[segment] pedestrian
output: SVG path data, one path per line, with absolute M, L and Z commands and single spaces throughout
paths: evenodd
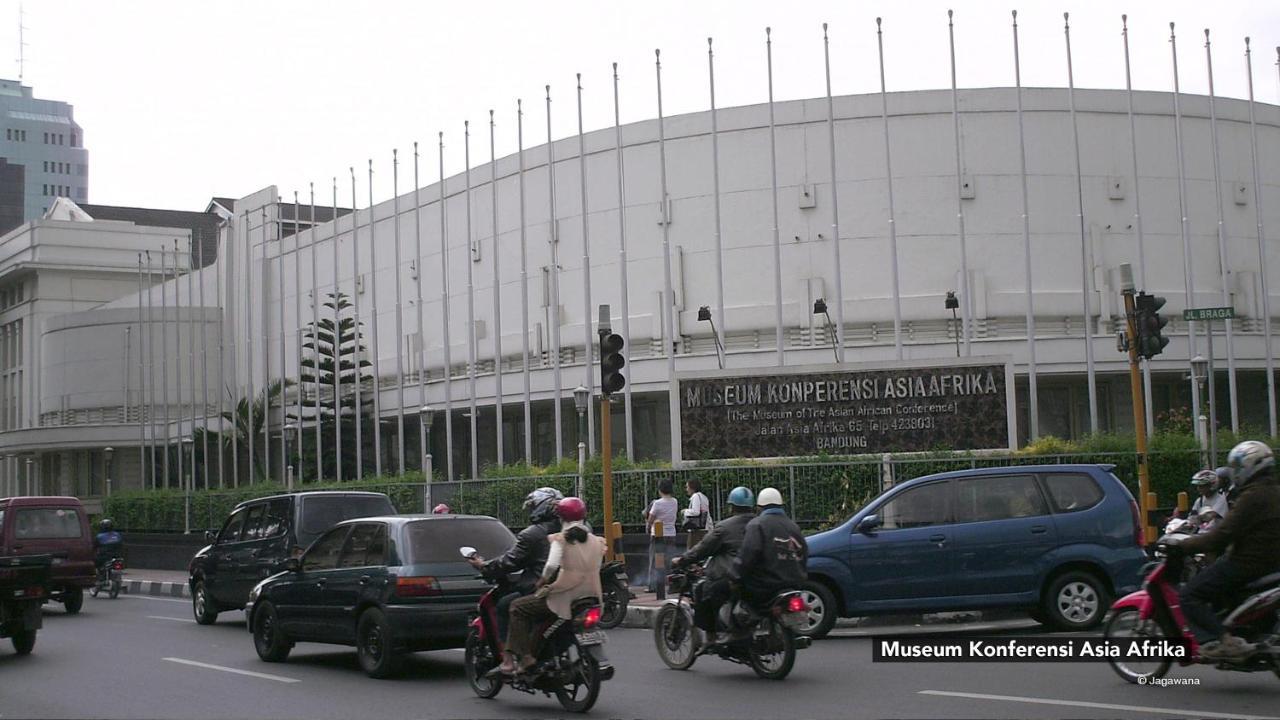
M 710 504 L 705 494 L 701 493 L 701 482 L 695 478 L 686 481 L 685 490 L 689 497 L 689 506 L 682 511 L 683 521 L 681 528 L 687 533 L 687 543 L 686 550 L 691 549 L 704 538 L 711 526 L 710 509 Z
M 648 592 L 657 592 L 658 582 L 665 582 L 666 569 L 673 554 L 678 508 L 678 502 L 674 496 L 674 482 L 669 478 L 664 478 L 658 482 L 659 497 L 651 502 L 644 514 L 647 532 L 650 538 L 649 556 Z M 665 558 L 660 567 L 656 567 L 655 558 L 657 552 L 662 552 Z M 656 525 L 661 522 L 661 532 L 659 536 Z

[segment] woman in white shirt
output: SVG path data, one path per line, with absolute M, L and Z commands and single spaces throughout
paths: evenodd
M 683 528 L 687 533 L 687 549 L 691 549 L 704 538 L 710 528 L 711 521 L 709 513 L 710 504 L 706 495 L 702 493 L 700 481 L 696 479 L 691 479 L 686 482 L 686 493 L 690 496 L 689 505 L 683 512 Z
M 651 539 L 649 554 L 649 569 L 648 588 L 649 592 L 656 592 L 657 583 L 665 581 L 666 569 L 674 555 L 674 541 L 677 529 L 678 501 L 673 497 L 674 483 L 669 477 L 660 481 L 658 485 L 659 497 L 650 503 L 644 514 L 646 529 Z M 662 568 L 655 568 L 655 552 L 660 546 L 665 554 L 666 561 Z M 657 535 L 656 522 L 661 522 L 661 536 Z

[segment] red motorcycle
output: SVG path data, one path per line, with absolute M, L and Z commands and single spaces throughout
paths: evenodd
M 1245 658 L 1230 661 L 1203 658 L 1180 604 L 1178 580 L 1183 574 L 1185 559 L 1182 553 L 1169 551 L 1182 537 L 1166 535 L 1156 544 L 1156 560 L 1144 567 L 1145 582 L 1142 589 L 1117 600 L 1112 606 L 1105 630 L 1105 637 L 1116 640 L 1181 640 L 1188 649 L 1188 657 L 1178 660 L 1180 665 L 1207 664 L 1222 670 L 1247 672 L 1270 671 L 1280 676 L 1280 571 L 1257 579 L 1245 588 L 1249 596 L 1224 615 L 1224 625 L 1232 634 L 1256 645 L 1254 652 Z M 1109 661 L 1114 671 L 1130 683 L 1146 684 L 1164 677 L 1174 662 L 1172 658 L 1137 660 L 1112 657 Z
M 598 698 L 602 682 L 613 677 L 614 669 L 605 656 L 603 645 L 607 640 L 605 632 L 599 628 L 602 612 L 600 602 L 589 598 L 576 601 L 572 608 L 572 619 L 553 618 L 539 628 L 539 642 L 535 653 L 536 663 L 527 671 L 509 676 L 490 672 L 500 664 L 504 647 L 497 631 L 497 600 L 512 590 L 507 578 L 487 578 L 496 584 L 478 602 L 478 613 L 471 621 L 465 644 L 464 668 L 468 683 L 478 696 L 486 699 L 495 697 L 505 685 L 529 694 L 554 695 L 566 711 L 584 713 L 593 707 Z M 460 549 L 464 557 L 475 557 L 475 548 L 465 547 Z

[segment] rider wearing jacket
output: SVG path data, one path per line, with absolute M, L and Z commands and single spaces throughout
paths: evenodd
M 1201 649 L 1202 656 L 1213 659 L 1236 659 L 1248 656 L 1256 647 L 1226 632 L 1213 607 L 1228 601 L 1250 582 L 1264 575 L 1280 570 L 1280 555 L 1275 548 L 1280 545 L 1280 484 L 1274 476 L 1275 459 L 1272 450 L 1262 442 L 1246 441 L 1237 445 L 1228 455 L 1228 466 L 1233 470 L 1233 507 L 1211 532 L 1188 537 L 1177 545 L 1177 551 L 1188 554 L 1227 551 L 1225 555 L 1194 577 L 1181 592 L 1182 605 L 1199 641 L 1218 639 L 1207 643 Z
M 729 575 L 732 565 L 742 546 L 748 524 L 754 519 L 753 508 L 754 496 L 751 490 L 745 487 L 735 487 L 729 494 L 730 516 L 712 527 L 703 539 L 687 552 L 671 561 L 673 566 L 697 562 L 711 558 L 704 575 L 708 581 L 701 585 L 694 609 L 694 624 L 706 633 L 708 645 L 716 642 L 716 616 L 720 608 L 729 598 L 731 593 Z
M 99 531 L 93 539 L 93 546 L 95 553 L 95 566 L 100 574 L 105 565 L 113 559 L 122 557 L 124 538 L 120 532 L 114 530 L 113 521 L 107 517 L 99 522 Z
M 468 560 L 487 577 L 496 579 L 519 571 L 520 577 L 513 587 L 513 591 L 500 598 L 496 605 L 499 637 L 505 638 L 507 633 L 509 610 L 511 603 L 518 598 L 532 593 L 538 580 L 541 576 L 550 551 L 549 536 L 559 530 L 560 524 L 554 508 L 563 497 L 562 493 L 554 488 L 542 487 L 533 491 L 526 496 L 523 506 L 530 516 L 530 525 L 517 534 L 514 545 L 501 556 L 485 561 L 475 558 Z
M 742 586 L 745 599 L 756 607 L 768 602 L 777 593 L 786 589 L 794 589 L 807 580 L 807 543 L 798 526 L 784 513 L 782 496 L 775 488 L 766 488 L 759 493 L 757 502 L 760 512 L 746 527 L 743 544 L 730 569 L 730 577 Z

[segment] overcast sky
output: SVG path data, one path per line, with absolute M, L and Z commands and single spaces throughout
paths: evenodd
M 287 198 L 313 180 L 321 188 L 372 157 L 382 169 L 374 194 L 379 201 L 390 196 L 389 167 L 392 147 L 407 155 L 415 139 L 423 145 L 424 183 L 436 174 L 436 132 L 446 131 L 446 172 L 462 171 L 461 123 L 473 121 L 472 165 L 488 160 L 488 109 L 497 109 L 499 156 L 515 151 L 515 98 L 526 99 L 526 147 L 545 141 L 544 85 L 552 85 L 555 138 L 576 133 L 574 73 L 583 73 L 585 125 L 590 130 L 613 125 L 610 62 L 620 63 L 623 122 L 655 116 L 654 48 L 663 49 L 664 106 L 668 115 L 706 109 L 708 102 L 706 37 L 715 37 L 717 101 L 720 107 L 766 101 L 765 26 L 772 26 L 776 100 L 823 96 L 822 22 L 829 22 L 834 94 L 878 92 L 874 17 L 884 16 L 887 84 L 891 91 L 950 87 L 946 8 L 954 8 L 959 87 L 1010 86 L 1014 83 L 1010 3 L 957 1 L 865 2 L 773 2 L 754 0 L 601 2 L 224 0 L 214 3 L 173 0 L 26 0 L 26 83 L 41 97 L 72 102 L 90 153 L 90 200 L 96 203 L 199 210 L 211 195 L 240 196 L 274 183 Z M 1255 89 L 1259 102 L 1278 102 L 1276 46 L 1280 44 L 1280 2 L 1257 0 L 1080 1 L 1032 1 L 1019 6 L 1024 85 L 1066 87 L 1067 76 L 1062 11 L 1070 11 L 1077 88 L 1124 88 L 1120 12 L 1128 12 L 1135 89 L 1169 90 L 1173 86 L 1168 22 L 1177 22 L 1180 75 L 1184 92 L 1208 91 L 1203 30 L 1212 29 L 1216 91 L 1224 96 L 1247 97 L 1243 37 L 1253 37 Z M 0 40 L 14 58 L 3 75 L 17 78 L 18 0 L 0 0 Z

